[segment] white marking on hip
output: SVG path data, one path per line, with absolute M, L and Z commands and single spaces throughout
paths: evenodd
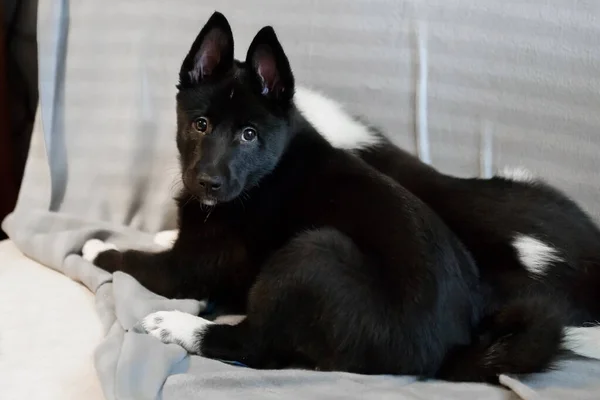
M 98 239 L 89 239 L 84 245 L 82 249 L 82 254 L 84 259 L 88 261 L 93 262 L 100 253 L 109 250 L 118 250 L 116 246 L 110 243 L 104 242 Z
M 535 183 L 537 179 L 535 174 L 523 167 L 506 167 L 501 170 L 498 176 L 517 182 L 531 183 Z
M 549 266 L 553 263 L 563 261 L 563 259 L 559 254 L 558 250 L 543 242 L 531 236 L 519 234 L 514 237 L 513 246 L 517 253 L 519 259 L 531 275 L 535 277 L 541 277 L 545 275 Z
M 214 323 L 204 319 L 190 314 L 178 311 L 158 311 L 147 316 L 143 319 L 142 324 L 147 333 L 157 338 L 166 344 L 173 343 L 180 345 L 190 353 L 199 354 L 203 335 L 209 325 Z
M 600 325 L 596 326 L 588 327 L 569 327 L 565 328 L 565 347 L 579 355 L 586 357 L 600 360 Z
M 374 146 L 380 142 L 380 138 L 366 126 L 353 118 L 343 107 L 341 104 L 317 92 L 304 87 L 297 87 L 294 96 L 294 102 L 299 111 L 316 130 L 334 147 L 349 150 L 355 150 Z

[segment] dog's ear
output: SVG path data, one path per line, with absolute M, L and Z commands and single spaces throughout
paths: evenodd
M 192 86 L 203 82 L 208 79 L 215 78 L 227 71 L 233 66 L 234 60 L 234 47 L 232 31 L 230 26 L 224 15 L 218 12 L 214 12 L 200 32 L 192 45 L 188 54 L 183 61 L 180 71 L 180 87 Z
M 260 30 L 254 38 L 249 48 L 246 58 L 246 62 L 254 72 L 256 78 L 257 88 L 260 93 L 270 99 L 278 101 L 291 101 L 294 91 L 294 78 L 288 60 L 278 39 L 272 27 L 266 26 Z

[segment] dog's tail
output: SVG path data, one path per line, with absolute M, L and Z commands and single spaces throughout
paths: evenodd
M 576 326 L 583 326 L 588 325 L 593 322 L 600 325 L 600 261 L 597 256 L 592 259 L 580 261 L 578 268 L 573 268 L 569 269 L 571 276 L 567 277 L 568 281 L 565 282 L 565 287 L 569 289 L 569 296 L 572 300 L 576 312 L 572 313 L 570 324 Z
M 565 327 L 565 310 L 557 305 L 557 301 L 541 297 L 518 298 L 482 320 L 473 343 L 456 349 L 447 357 L 437 376 L 438 378 L 447 380 L 498 383 L 498 377 L 502 374 L 523 374 L 541 372 L 552 369 L 557 361 L 570 350 L 582 356 L 600 359 L 600 327 L 578 328 Z

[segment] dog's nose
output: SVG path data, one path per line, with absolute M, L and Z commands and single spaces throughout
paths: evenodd
M 219 176 L 212 176 L 205 174 L 201 174 L 198 178 L 199 185 L 206 190 L 215 192 L 219 190 L 222 186 L 222 178 Z

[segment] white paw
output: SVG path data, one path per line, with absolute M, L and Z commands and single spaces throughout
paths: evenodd
M 93 262 L 100 253 L 107 250 L 118 250 L 116 246 L 110 243 L 104 242 L 98 239 L 89 239 L 84 245 L 82 249 L 82 254 L 84 259 L 88 261 Z
M 246 317 L 246 315 L 222 315 L 218 317 L 213 321 L 216 323 L 224 325 L 236 325 L 243 321 Z
M 162 231 L 155 234 L 154 239 L 154 243 L 166 249 L 172 247 L 178 236 L 179 232 L 178 230 L 169 230 L 165 231 Z
M 178 311 L 160 311 L 151 314 L 145 317 L 142 322 L 143 327 L 147 333 L 159 339 L 164 343 L 174 343 L 180 345 L 190 353 L 199 353 L 202 337 L 206 329 L 212 322 L 190 314 Z

